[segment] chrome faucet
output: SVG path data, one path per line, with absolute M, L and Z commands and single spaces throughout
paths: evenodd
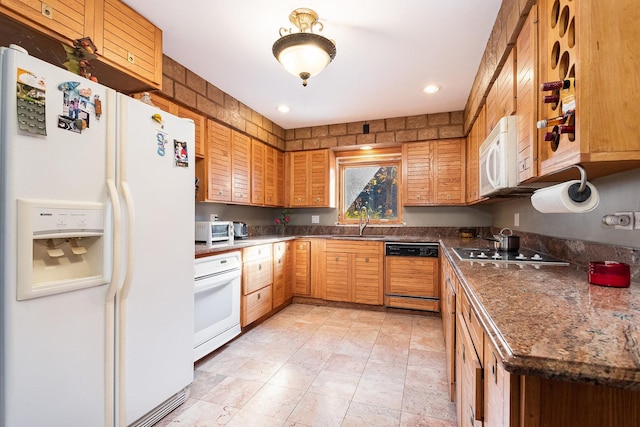
M 368 224 L 370 219 L 368 211 L 366 207 L 367 206 L 362 206 L 360 210 L 359 219 L 359 236 L 362 237 L 364 229 L 365 229 Z M 363 222 L 363 214 L 364 212 L 365 220 L 364 225 Z

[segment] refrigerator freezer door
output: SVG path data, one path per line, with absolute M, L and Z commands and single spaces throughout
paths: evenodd
M 16 299 L 17 266 L 16 252 L 18 221 L 17 198 L 101 204 L 110 207 L 106 187 L 107 122 L 105 113 L 98 119 L 90 105 L 97 95 L 106 103 L 109 89 L 12 49 L 3 49 L 2 54 L 2 79 L 0 109 L 0 144 L 1 202 L 0 225 L 3 235 L 0 240 L 1 318 L 3 351 L 0 378 L 2 388 L 0 408 L 0 425 L 15 426 L 59 425 L 70 426 L 102 426 L 109 415 L 105 409 L 105 381 L 109 374 L 105 358 L 105 302 L 106 284 L 22 301 Z M 69 95 L 81 91 L 89 105 L 79 105 L 80 115 L 87 113 L 86 120 L 76 121 Z M 64 256 L 80 263 L 84 254 L 68 254 Z M 38 98 L 40 105 L 25 101 L 25 96 Z M 111 226 L 108 222 L 105 226 L 105 236 L 111 236 Z M 50 263 L 62 262 L 54 251 Z M 80 124 L 70 130 L 68 123 Z M 30 88 L 30 84 L 38 86 L 37 90 Z
M 194 297 L 193 288 L 194 266 L 194 174 L 195 164 L 194 141 L 195 128 L 193 122 L 178 118 L 132 98 L 119 95 L 119 167 L 118 188 L 126 201 L 123 205 L 123 222 L 127 222 L 123 239 L 123 260 L 128 262 L 126 279 L 118 297 L 119 311 L 118 349 L 121 362 L 119 369 L 119 418 L 123 425 L 129 425 L 190 384 L 193 378 L 193 348 Z

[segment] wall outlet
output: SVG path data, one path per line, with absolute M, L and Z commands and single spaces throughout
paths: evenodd
M 312 215 L 311 218 L 311 223 L 314 224 L 319 224 L 319 215 Z
M 514 216 L 514 226 L 517 227 L 520 225 L 519 214 L 520 213 L 515 213 Z
M 615 229 L 629 230 L 633 230 L 634 224 L 633 218 L 634 218 L 633 212 L 616 212 L 615 215 L 618 216 L 623 217 L 627 217 L 627 220 L 624 221 L 623 225 L 615 225 Z
M 218 221 L 218 215 L 216 214 L 210 214 L 210 219 L 208 219 L 212 222 Z
M 640 229 L 640 212 L 634 212 L 634 228 L 636 229 Z

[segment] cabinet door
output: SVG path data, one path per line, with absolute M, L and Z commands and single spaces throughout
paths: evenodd
M 516 111 L 516 101 L 515 97 L 516 93 L 516 81 L 515 77 L 516 57 L 516 51 L 512 48 L 510 53 L 498 76 L 495 84 L 497 84 L 498 90 L 497 96 L 498 120 L 503 117 L 511 115 Z
M 353 301 L 357 303 L 375 305 L 383 305 L 383 280 L 384 276 L 383 267 L 382 247 L 381 243 L 377 253 L 356 253 L 352 254 L 354 275 L 353 280 L 354 294 Z
M 162 81 L 162 31 L 145 18 L 119 0 L 103 0 L 103 10 L 97 9 L 95 24 L 96 28 L 96 37 L 94 41 L 100 54 L 112 64 L 137 75 L 160 89 Z
M 350 268 L 349 255 L 347 252 L 325 252 L 326 261 L 325 259 L 325 299 L 335 301 L 340 301 L 347 302 L 351 300 L 350 280 L 349 273 Z
M 85 37 L 91 37 L 94 42 L 95 37 L 93 24 L 95 9 L 94 2 L 85 0 L 77 0 L 73 2 L 73 8 L 67 2 L 52 0 L 45 3 L 40 1 L 18 0 L 0 0 L 0 4 L 8 9 L 17 15 L 18 20 L 22 21 L 24 20 L 19 18 L 26 18 L 41 27 L 45 32 L 59 35 L 71 41 Z
M 333 206 L 331 195 L 333 187 L 331 183 L 330 170 L 333 166 L 330 162 L 330 154 L 333 151 L 327 150 L 316 150 L 308 152 L 309 159 L 307 163 L 310 171 L 310 179 L 308 205 L 316 207 L 329 207 Z
M 207 121 L 207 134 L 208 154 L 207 158 L 208 166 L 208 200 L 218 202 L 231 202 L 231 158 L 232 154 L 231 141 L 231 130 L 227 127 L 211 120 Z
M 436 199 L 431 202 L 440 205 L 457 205 L 465 203 L 465 139 L 448 139 L 446 140 L 439 140 L 434 142 L 434 152 L 433 173 L 432 178 L 435 183 L 434 186 L 435 190 L 434 195 Z
M 454 401 L 455 385 L 455 360 L 456 310 L 456 301 L 455 282 L 456 278 L 452 276 L 448 276 L 443 286 L 445 293 L 440 297 L 443 302 L 442 317 L 443 323 L 446 355 L 447 373 L 449 384 L 449 389 L 450 399 Z
M 266 149 L 265 144 L 252 138 L 251 140 L 251 204 L 260 206 L 265 204 L 265 191 Z
M 239 133 L 235 131 L 231 131 L 231 145 L 232 149 L 231 164 L 232 183 L 231 190 L 231 201 L 240 204 L 249 204 L 251 199 L 250 185 L 251 161 L 251 142 L 250 137 Z
M 311 242 L 308 240 L 295 240 L 294 259 L 294 270 L 293 293 L 294 295 L 307 296 L 311 296 L 311 246 Z
M 275 308 L 280 306 L 291 298 L 290 284 L 291 274 L 291 266 L 289 249 L 290 247 L 289 242 L 279 242 L 273 244 L 273 307 Z
M 517 39 L 516 45 L 517 57 L 517 92 L 517 130 L 518 152 L 518 181 L 522 182 L 537 176 L 537 164 L 536 160 L 537 144 L 537 130 L 536 126 L 537 116 L 537 85 L 536 81 L 537 33 L 537 6 L 533 5 Z
M 505 427 L 518 425 L 515 421 L 517 418 L 518 412 L 516 408 L 511 407 L 512 376 L 504 368 L 493 345 L 489 340 L 485 340 L 484 357 L 484 371 L 486 376 L 484 383 L 484 427 Z M 517 384 L 514 388 L 514 392 L 517 393 Z M 513 399 L 515 403 L 518 399 Z M 514 420 L 511 419 L 513 414 Z
M 277 150 L 270 146 L 265 146 L 264 167 L 264 204 L 267 206 L 278 206 L 277 201 L 278 196 L 277 193 L 277 187 L 278 183 L 277 178 Z
M 308 190 L 307 161 L 308 157 L 306 152 L 302 151 L 297 152 L 288 152 L 287 154 L 290 158 L 289 162 L 290 168 L 289 174 L 290 184 L 289 183 L 290 189 L 289 206 L 294 207 L 308 206 L 307 198 Z
M 437 298 L 439 294 L 438 287 L 438 258 L 410 257 L 386 257 L 386 290 L 387 294 L 391 294 L 418 297 Z
M 179 105 L 176 116 L 193 120 L 195 125 L 195 156 L 201 157 L 205 157 L 205 143 L 207 139 L 206 126 L 206 117 L 201 114 Z
M 434 199 L 433 195 L 434 191 L 432 178 L 433 172 L 433 146 L 432 142 L 419 142 L 415 143 L 406 143 L 402 145 L 403 175 L 403 183 L 405 187 L 403 194 L 403 205 L 418 206 L 428 204 Z
M 276 199 L 275 206 L 285 206 L 285 154 L 279 150 L 275 149 L 276 157 L 276 189 L 275 187 Z
M 471 129 L 467 139 L 466 156 L 466 202 L 469 204 L 474 203 L 480 200 L 479 191 L 479 148 L 485 138 L 485 106 L 483 106 L 478 116 Z
M 456 390 L 458 418 L 458 425 L 461 427 L 482 427 L 483 411 L 483 375 L 482 366 L 474 348 L 472 341 L 464 323 L 464 320 L 458 315 L 456 327 Z
M 242 316 L 243 318 L 241 324 L 243 327 L 252 323 L 270 312 L 273 306 L 272 299 L 272 286 L 268 286 L 243 297 L 243 305 Z

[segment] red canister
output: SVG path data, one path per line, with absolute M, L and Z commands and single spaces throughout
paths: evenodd
M 630 287 L 630 266 L 625 263 L 621 263 L 613 261 L 590 261 L 589 266 L 588 277 L 589 283 L 602 286 L 617 287 Z

